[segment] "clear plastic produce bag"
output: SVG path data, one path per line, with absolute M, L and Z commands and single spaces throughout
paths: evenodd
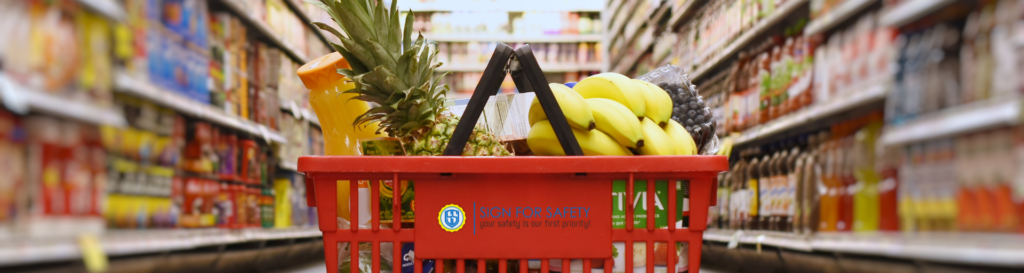
M 695 86 L 690 81 L 682 68 L 671 65 L 665 65 L 636 78 L 657 85 L 668 92 L 673 102 L 673 110 L 672 119 L 683 125 L 693 138 L 698 148 L 698 154 L 705 155 L 715 155 L 719 149 L 719 140 L 716 134 L 716 124 L 711 111 L 706 105 L 702 97 L 698 93 Z
M 353 251 L 350 243 L 343 242 L 338 244 L 338 273 L 351 273 L 351 251 Z M 359 273 L 367 273 L 372 272 L 372 249 L 371 243 L 360 243 L 358 247 L 355 251 L 359 251 Z M 381 243 L 380 252 L 380 273 L 393 273 L 393 243 Z M 338 217 L 338 229 L 346 229 L 350 228 L 350 222 L 344 218 Z M 370 229 L 370 224 L 366 223 L 359 226 L 360 229 Z M 389 226 L 381 225 L 381 229 L 391 228 Z

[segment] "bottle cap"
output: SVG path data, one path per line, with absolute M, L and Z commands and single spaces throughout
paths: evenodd
M 331 53 L 317 58 L 305 64 L 296 71 L 306 88 L 313 90 L 328 88 L 337 82 L 347 79 L 344 75 L 338 73 L 336 69 L 351 69 L 349 63 L 336 51 Z

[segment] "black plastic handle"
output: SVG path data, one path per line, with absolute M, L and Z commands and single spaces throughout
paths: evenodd
M 511 73 L 516 86 L 520 93 L 535 92 L 540 103 L 552 125 L 557 137 L 561 144 L 566 155 L 583 155 L 582 151 L 569 126 L 529 46 L 525 45 L 514 50 L 514 59 L 512 48 L 505 44 L 498 43 L 492 56 L 446 148 L 443 155 L 448 156 L 460 156 L 490 96 L 496 95 L 507 73 Z

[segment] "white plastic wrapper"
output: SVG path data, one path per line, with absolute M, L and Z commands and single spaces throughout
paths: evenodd
M 683 69 L 672 65 L 666 65 L 641 76 L 637 79 L 655 84 L 668 92 L 673 101 L 673 110 L 672 119 L 683 125 L 693 138 L 698 148 L 698 154 L 705 155 L 715 155 L 719 149 L 719 140 L 715 133 L 716 129 L 716 123 L 711 110 L 706 105 L 702 97 L 698 93 L 695 85 L 691 83 Z
M 351 244 L 346 242 L 338 243 L 338 273 L 351 273 Z M 372 272 L 372 252 L 371 243 L 360 243 L 357 250 L 359 253 L 359 273 L 367 273 Z M 381 243 L 380 252 L 380 273 L 393 273 L 393 243 Z M 343 218 L 339 217 L 337 219 L 339 229 L 346 229 L 350 228 L 350 222 Z M 370 224 L 366 223 L 359 226 L 360 229 L 370 229 Z M 381 225 L 380 229 L 392 228 L 389 226 Z

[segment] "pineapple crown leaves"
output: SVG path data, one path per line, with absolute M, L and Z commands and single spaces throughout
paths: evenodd
M 356 94 L 353 98 L 376 104 L 368 111 L 357 118 L 352 125 L 380 122 L 380 129 L 396 137 L 404 137 L 427 132 L 433 121 L 443 110 L 443 102 L 450 87 L 439 82 L 447 73 L 433 79 L 434 70 L 443 64 L 430 65 L 435 61 L 438 51 L 430 50 L 423 36 L 412 39 L 413 16 L 407 16 L 403 27 L 399 23 L 399 14 L 396 0 L 392 0 L 390 8 L 386 10 L 384 0 L 306 0 L 327 12 L 344 33 L 324 23 L 316 22 L 312 24 L 338 37 L 340 44 L 330 44 L 350 63 L 351 69 L 337 69 L 339 73 L 355 81 L 355 88 L 344 93 Z

